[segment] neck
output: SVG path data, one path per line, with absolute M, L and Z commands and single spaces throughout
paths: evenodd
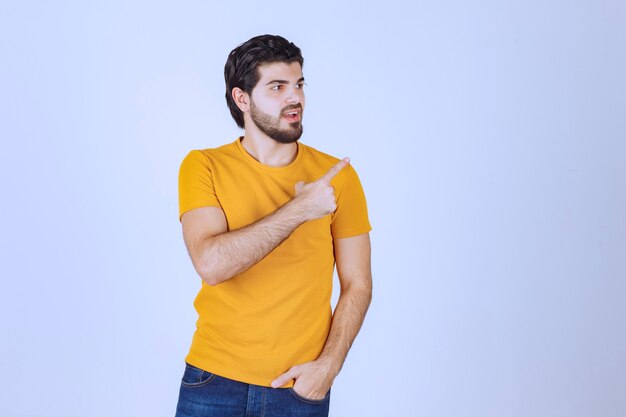
M 286 144 L 280 143 L 269 137 L 260 131 L 251 129 L 246 129 L 241 143 L 245 150 L 254 158 L 261 163 L 273 167 L 280 167 L 288 165 L 295 160 L 298 150 L 298 146 L 296 142 Z

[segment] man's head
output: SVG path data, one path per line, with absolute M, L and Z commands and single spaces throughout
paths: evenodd
M 302 133 L 302 111 L 304 107 L 304 99 L 302 70 L 303 60 L 300 49 L 294 44 L 279 36 L 263 35 L 255 37 L 240 45 L 230 53 L 225 66 L 226 100 L 230 111 L 238 126 L 244 128 L 247 123 L 252 123 L 262 132 L 281 143 L 289 143 L 298 140 Z

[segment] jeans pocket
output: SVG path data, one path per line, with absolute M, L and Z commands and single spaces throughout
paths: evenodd
M 299 400 L 309 404 L 321 404 L 325 402 L 329 399 L 331 390 L 329 389 L 324 398 L 317 400 L 319 399 L 310 399 L 299 394 L 292 388 L 294 387 L 290 387 L 289 389 L 288 387 L 289 392 L 296 398 Z
M 186 387 L 193 388 L 204 386 L 210 383 L 214 379 L 216 375 L 212 373 L 203 370 L 187 363 L 186 362 L 185 370 L 181 381 L 182 385 Z

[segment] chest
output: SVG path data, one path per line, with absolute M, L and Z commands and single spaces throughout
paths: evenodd
M 279 176 L 263 173 L 246 171 L 244 166 L 238 169 L 225 172 L 216 171 L 214 175 L 214 183 L 215 191 L 226 217 L 229 230 L 235 230 L 249 225 L 272 213 L 290 201 L 295 196 L 295 183 L 301 180 L 306 181 L 311 181 L 314 174 L 296 173 L 289 176 Z M 318 219 L 306 222 L 299 226 L 281 246 L 280 251 L 296 251 L 311 252 L 332 250 L 332 237 L 330 224 L 331 215 Z

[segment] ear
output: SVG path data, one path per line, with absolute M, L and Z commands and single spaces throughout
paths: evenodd
M 231 94 L 234 101 L 240 110 L 244 113 L 249 112 L 250 108 L 250 99 L 249 94 L 245 92 L 239 87 L 232 88 Z

